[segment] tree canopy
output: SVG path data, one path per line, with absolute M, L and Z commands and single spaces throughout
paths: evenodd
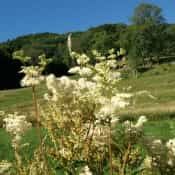
M 165 18 L 163 17 L 162 10 L 161 8 L 155 5 L 147 3 L 142 3 L 136 7 L 134 11 L 134 13 L 131 19 L 132 23 L 137 25 L 152 24 L 161 24 L 165 22 Z

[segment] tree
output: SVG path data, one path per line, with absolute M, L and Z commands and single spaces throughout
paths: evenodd
M 165 22 L 165 19 L 162 14 L 162 9 L 159 7 L 155 5 L 146 3 L 142 3 L 136 7 L 134 11 L 134 13 L 131 19 L 133 23 L 134 24 L 138 25 L 149 24 L 160 24 Z

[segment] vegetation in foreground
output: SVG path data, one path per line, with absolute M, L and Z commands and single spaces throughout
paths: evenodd
M 139 91 L 131 92 L 130 88 L 123 88 L 119 85 L 121 73 L 116 71 L 117 64 L 115 51 L 111 48 L 105 56 L 95 50 L 92 53 L 96 61 L 95 65 L 90 64 L 90 58 L 85 54 L 80 54 L 73 52 L 70 53 L 77 65 L 70 69 L 68 73 L 80 75 L 76 80 L 65 76 L 56 79 L 53 74 L 49 75 L 45 78 L 41 74 L 42 71 L 46 65 L 46 59 L 44 55 L 40 56 L 38 65 L 25 66 L 21 71 L 25 74 L 21 85 L 31 87 L 33 98 L 35 123 L 36 139 L 29 140 L 35 142 L 32 148 L 30 143 L 25 142 L 25 136 L 32 126 L 25 116 L 17 113 L 12 114 L 8 114 L 1 112 L 5 130 L 9 133 L 11 142 L 7 145 L 12 153 L 2 160 L 0 166 L 1 173 L 20 174 L 18 175 L 37 174 L 61 174 L 70 175 L 115 174 L 124 175 L 139 174 L 161 174 L 168 175 L 174 173 L 174 160 L 175 162 L 174 149 L 175 141 L 171 137 L 171 132 L 165 134 L 165 138 L 155 137 L 148 132 L 144 133 L 150 125 L 144 128 L 147 118 L 143 115 L 138 118 L 136 122 L 118 117 L 118 112 L 135 102 L 135 98 L 146 93 L 148 97 L 155 99 L 155 97 L 147 91 Z M 44 78 L 46 82 L 47 89 L 44 98 L 45 104 L 39 107 L 36 88 Z M 168 125 L 173 129 L 173 123 L 169 124 L 167 120 Z M 14 56 L 21 59 L 21 55 Z M 23 153 L 28 149 L 28 154 Z M 13 161 L 10 162 L 9 158 Z
M 18 74 L 19 67 L 23 65 L 21 73 L 25 74 L 20 84 L 31 88 L 9 91 L 4 91 L 0 94 L 4 103 L 1 107 L 7 111 L 25 111 L 25 116 L 15 112 L 10 114 L 0 111 L 1 125 L 5 128 L 0 130 L 1 145 L 0 155 L 1 159 L 0 166 L 0 174 L 38 175 L 42 174 L 87 175 L 112 174 L 127 175 L 171 175 L 175 173 L 175 140 L 174 132 L 175 128 L 174 113 L 174 65 L 170 63 L 174 58 L 174 25 L 166 24 L 160 8 L 149 4 L 142 4 L 134 11 L 133 25 L 129 26 L 123 25 L 106 25 L 88 31 L 84 33 L 75 33 L 74 45 L 78 51 L 82 52 L 86 51 L 86 54 L 79 54 L 71 51 L 72 48 L 67 49 L 65 44 L 66 35 L 45 34 L 48 38 L 37 39 L 36 35 L 32 35 L 28 43 L 25 37 L 19 38 L 14 42 L 8 41 L 0 46 L 1 65 L 11 67 L 9 75 L 13 74 L 15 77 L 14 81 L 4 81 L 0 89 L 17 87 L 22 76 Z M 115 70 L 118 66 L 117 61 L 122 59 L 127 55 L 127 65 L 131 71 L 121 76 L 129 76 L 132 72 L 137 78 L 132 78 L 120 81 L 121 75 Z M 79 74 L 76 79 L 65 76 L 57 78 L 52 74 L 45 77 L 40 73 L 48 74 L 52 70 L 57 76 L 65 72 L 71 65 L 75 66 L 69 70 L 69 74 Z M 118 55 L 114 49 L 107 50 L 111 47 L 118 48 L 126 48 L 127 52 Z M 20 61 L 11 60 L 12 54 L 17 49 L 23 49 L 24 51 L 15 52 L 14 56 Z M 38 56 L 44 52 L 48 57 L 53 56 L 52 63 L 47 64 L 48 60 L 45 55 Z M 90 49 L 99 49 L 101 53 L 95 50 L 91 54 Z M 54 71 L 57 66 L 61 68 L 60 72 Z M 143 73 L 144 69 L 155 68 Z M 46 86 L 40 83 L 46 79 Z M 170 64 L 157 65 L 166 62 Z M 24 53 L 30 56 L 25 58 Z M 50 37 L 55 37 L 51 42 Z M 91 39 L 87 43 L 87 37 Z M 9 97 L 10 93 L 15 95 Z M 21 98 L 16 98 L 18 94 Z

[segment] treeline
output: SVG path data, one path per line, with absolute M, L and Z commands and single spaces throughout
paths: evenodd
M 96 49 L 104 53 L 110 48 L 114 48 L 118 50 L 123 47 L 127 52 L 127 59 L 129 64 L 133 69 L 137 69 L 138 66 L 144 64 L 161 61 L 161 57 L 171 56 L 175 55 L 175 24 L 144 25 L 130 25 L 128 26 L 124 24 L 106 24 L 101 26 L 90 29 L 84 32 L 78 32 L 72 33 L 72 49 L 78 52 L 84 52 L 91 55 L 90 50 Z M 52 62 L 48 66 L 45 71 L 47 73 L 51 72 L 56 74 L 57 76 L 65 74 L 71 65 L 71 61 L 67 47 L 67 38 L 68 34 L 58 35 L 60 34 L 46 33 L 39 34 L 33 34 L 16 38 L 16 39 L 2 43 L 0 45 L 0 78 L 1 82 L 0 87 L 1 89 L 6 88 L 11 88 L 18 87 L 21 76 L 18 72 L 20 69 L 21 63 L 16 61 L 12 59 L 12 53 L 17 50 L 23 49 L 26 55 L 31 56 L 34 60 L 37 59 L 38 55 L 45 53 L 48 58 L 52 58 Z
M 161 12 L 159 8 L 152 5 L 142 4 L 136 8 L 133 17 L 133 24 L 129 25 L 123 24 L 107 24 L 88 29 L 87 31 L 81 32 L 72 32 L 72 50 L 79 52 L 83 52 L 89 55 L 91 54 L 91 50 L 96 49 L 105 54 L 106 51 L 112 48 L 116 50 L 123 48 L 127 51 L 127 62 L 131 69 L 138 71 L 139 67 L 161 62 L 163 57 L 163 61 L 169 60 L 175 56 L 175 24 L 166 24 L 161 16 L 157 15 Z M 71 58 L 70 58 L 67 46 L 67 40 L 68 34 L 44 33 L 37 34 L 32 34 L 19 37 L 13 40 L 9 40 L 0 44 L 0 89 L 12 88 L 19 87 L 19 83 L 22 75 L 18 74 L 21 64 L 19 61 L 15 61 L 12 57 L 13 52 L 20 49 L 24 50 L 25 54 L 32 57 L 33 60 L 37 62 L 38 55 L 45 53 L 48 58 L 52 58 L 52 62 L 47 67 L 44 73 L 53 73 L 58 76 L 65 74 L 71 65 Z M 144 14 L 141 20 L 139 13 Z M 150 16 L 148 16 L 148 11 L 150 11 Z M 156 16 L 152 16 L 152 14 L 156 14 Z

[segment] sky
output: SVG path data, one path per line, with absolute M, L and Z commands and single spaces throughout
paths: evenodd
M 166 18 L 168 23 L 175 23 L 175 0 L 1 0 L 0 9 L 0 42 L 5 41 L 8 39 L 12 39 L 18 36 L 34 33 L 49 32 L 59 33 L 63 33 L 73 31 L 83 31 L 89 28 L 108 23 L 125 23 L 129 24 L 130 20 L 128 19 L 132 16 L 134 8 L 141 2 L 149 3 L 153 3 L 158 6 L 162 8 L 164 17 Z

